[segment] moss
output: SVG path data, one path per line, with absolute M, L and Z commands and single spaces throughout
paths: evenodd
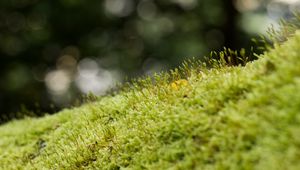
M 190 66 L 184 64 L 182 68 L 176 69 L 170 73 L 163 73 L 152 78 L 146 78 L 136 81 L 127 88 L 112 96 L 107 96 L 77 108 L 65 110 L 54 115 L 41 118 L 29 118 L 8 123 L 0 127 L 0 169 L 300 169 L 300 140 L 299 136 L 300 128 L 300 66 L 300 32 L 296 31 L 294 35 L 283 43 L 275 44 L 274 48 L 259 57 L 259 59 L 244 66 L 222 66 L 209 69 L 204 68 L 202 64 Z

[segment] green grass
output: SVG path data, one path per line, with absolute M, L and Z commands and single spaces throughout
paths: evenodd
M 249 63 L 245 66 L 227 67 L 226 66 L 209 69 L 185 66 L 181 71 L 176 70 L 169 74 L 165 73 L 154 77 L 157 83 L 152 83 L 152 79 L 144 79 L 113 96 L 106 96 L 95 102 L 88 103 L 78 108 L 64 110 L 54 115 L 41 118 L 29 118 L 22 120 L 16 120 L 0 126 L 0 169 L 146 169 L 275 169 L 300 169 L 300 35 L 300 31 L 296 31 L 295 35 L 261 55 L 258 60 Z

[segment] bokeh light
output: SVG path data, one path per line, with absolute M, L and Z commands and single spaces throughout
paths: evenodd
M 133 11 L 134 5 L 132 0 L 105 0 L 105 8 L 107 12 L 115 16 L 120 17 L 125 17 L 129 15 Z
M 81 60 L 78 66 L 78 74 L 76 77 L 76 84 L 79 89 L 84 93 L 92 93 L 98 95 L 102 95 L 104 94 L 111 88 L 120 80 L 119 77 L 120 77 L 117 72 L 112 72 L 108 70 L 102 69 L 96 61 L 89 58 L 83 58 L 85 59 Z
M 64 94 L 68 91 L 71 81 L 71 79 L 68 73 L 69 72 L 67 72 L 63 70 L 56 70 L 48 72 L 45 78 L 46 85 L 48 89 L 49 92 L 54 95 L 60 95 Z
M 141 0 L 138 5 L 137 8 L 137 10 L 139 17 L 145 20 L 150 20 L 154 19 L 157 14 L 157 8 L 155 3 L 151 0 Z

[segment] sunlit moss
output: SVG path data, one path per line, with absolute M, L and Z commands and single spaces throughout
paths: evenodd
M 299 130 L 300 118 L 299 113 L 300 107 L 300 82 L 299 78 L 300 34 L 299 30 L 284 42 L 276 44 L 256 61 L 238 65 L 232 65 L 226 61 L 218 60 L 212 61 L 211 68 L 206 65 L 211 63 L 191 62 L 186 62 L 179 68 L 166 73 L 162 73 L 134 81 L 114 95 L 97 98 L 91 95 L 91 102 L 77 108 L 62 111 L 54 115 L 41 118 L 29 118 L 8 123 L 0 127 L 0 169 L 170 169 L 300 169 L 299 157 L 300 149 Z M 225 49 L 221 54 L 228 55 L 229 50 Z M 238 54 L 245 55 L 243 50 Z

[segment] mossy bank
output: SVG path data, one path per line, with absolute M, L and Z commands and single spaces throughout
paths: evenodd
M 227 67 L 204 69 L 186 68 L 189 75 L 183 78 L 179 76 L 171 82 L 165 81 L 171 74 L 163 74 L 156 77 L 157 83 L 151 85 L 151 80 L 144 80 L 147 85 L 134 87 L 129 90 L 121 91 L 117 95 L 104 97 L 98 101 L 86 104 L 78 108 L 64 110 L 54 115 L 41 118 L 30 118 L 12 121 L 0 127 L 0 169 L 150 169 L 285 169 L 300 169 L 300 34 L 297 30 L 294 36 L 260 56 L 258 60 L 249 63 L 245 66 Z

